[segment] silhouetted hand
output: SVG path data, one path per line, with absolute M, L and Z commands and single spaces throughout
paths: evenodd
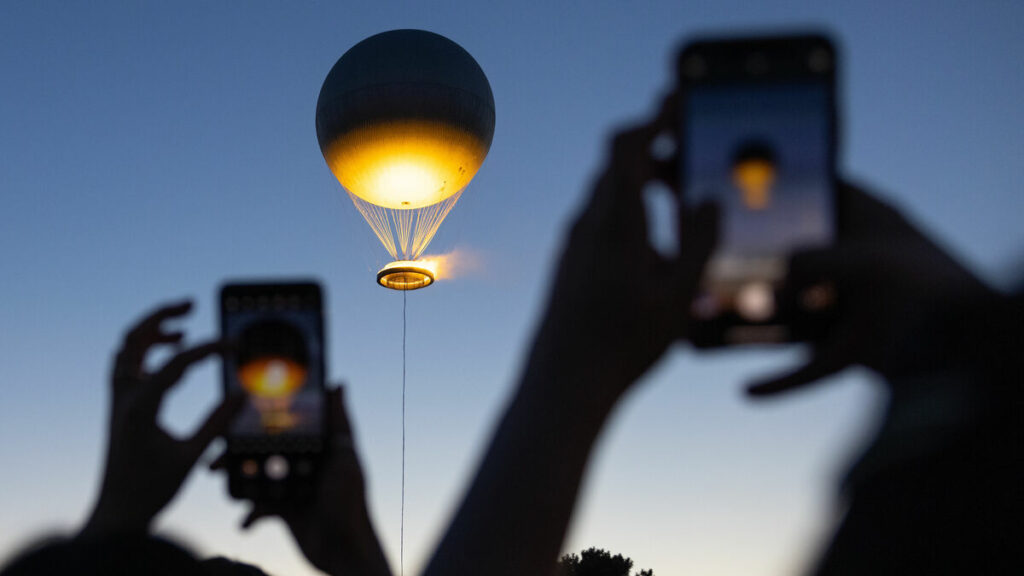
M 215 408 L 191 438 L 175 439 L 157 425 L 157 416 L 165 393 L 176 384 L 191 365 L 223 350 L 222 342 L 210 342 L 179 352 L 157 370 L 148 373 L 144 368 L 146 353 L 157 344 L 180 344 L 184 333 L 164 330 L 164 321 L 185 315 L 191 308 L 190 301 L 156 310 L 129 331 L 115 359 L 111 385 L 112 397 L 107 455 L 100 496 L 83 531 L 86 535 L 145 533 L 156 515 L 172 500 L 194 464 L 212 440 L 224 430 L 240 403 L 238 398 L 227 399 Z
M 583 376 L 596 394 L 605 382 L 611 396 L 618 396 L 656 361 L 674 340 L 685 335 L 689 306 L 717 235 L 717 209 L 709 204 L 694 210 L 681 206 L 678 213 L 679 254 L 669 259 L 650 246 L 643 196 L 645 186 L 658 179 L 673 187 L 675 170 L 651 156 L 652 141 L 671 126 L 672 109 L 667 105 L 654 121 L 619 132 L 613 139 L 606 167 L 598 179 L 589 202 L 572 227 L 557 273 L 544 321 L 530 362 L 556 363 L 564 375 Z
M 937 372 L 965 361 L 964 355 L 980 343 L 965 341 L 981 334 L 975 328 L 998 297 L 961 265 L 914 227 L 896 210 L 855 187 L 843 184 L 839 195 L 843 225 L 841 239 L 834 247 L 797 254 L 791 259 L 788 283 L 796 298 L 804 288 L 824 281 L 835 283 L 840 301 L 840 318 L 822 341 L 814 343 L 810 360 L 796 371 L 751 386 L 748 390 L 751 395 L 764 396 L 808 385 L 854 364 L 867 366 L 889 379 Z
M 365 499 L 365 483 L 360 462 L 354 446 L 353 436 L 343 399 L 343 389 L 339 387 L 328 391 L 330 438 L 329 449 L 325 452 L 316 493 L 313 499 L 301 505 L 256 503 L 243 522 L 243 527 L 248 528 L 261 518 L 278 515 L 285 521 L 306 558 L 320 570 L 333 575 L 371 575 L 390 576 L 390 571 L 371 522 Z M 210 466 L 215 469 L 223 467 L 225 460 L 221 457 Z

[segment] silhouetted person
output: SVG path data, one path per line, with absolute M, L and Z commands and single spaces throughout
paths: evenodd
M 812 359 L 798 371 L 750 387 L 752 396 L 765 396 L 806 386 L 854 364 L 871 368 L 890 382 L 890 404 L 876 440 L 857 463 L 845 484 L 847 513 L 813 573 L 824 575 L 857 574 L 1024 573 L 1019 547 L 1024 480 L 1020 472 L 1022 419 L 1020 386 L 1024 370 L 1024 319 L 1020 298 L 1012 299 L 989 288 L 907 222 L 897 211 L 850 185 L 841 186 L 842 238 L 834 248 L 796 255 L 791 264 L 790 291 L 831 279 L 841 298 L 841 317 L 822 341 L 812 343 Z M 658 180 L 675 187 L 673 170 L 650 157 L 651 142 L 675 125 L 672 97 L 655 120 L 617 134 L 589 201 L 572 226 L 528 360 L 474 481 L 425 573 L 431 576 L 455 574 L 547 574 L 555 563 L 593 445 L 618 402 L 675 341 L 687 339 L 687 310 L 716 237 L 716 209 L 679 210 L 679 257 L 666 260 L 649 245 L 642 195 L 645 184 Z
M 157 416 L 165 395 L 194 363 L 225 351 L 227 344 L 214 340 L 179 352 L 157 370 L 145 370 L 145 356 L 154 346 L 181 343 L 184 333 L 167 329 L 165 323 L 190 312 L 191 304 L 186 302 L 157 309 L 128 331 L 115 360 L 111 383 L 112 397 L 106 463 L 99 497 L 85 526 L 74 537 L 47 540 L 14 558 L 2 571 L 3 576 L 57 574 L 117 575 L 144 574 L 206 574 L 212 576 L 259 576 L 260 569 L 221 558 L 199 561 L 181 546 L 148 534 L 154 519 L 176 495 L 186 477 L 211 441 L 223 433 L 243 402 L 241 396 L 224 399 L 190 438 L 178 441 L 157 425 Z M 270 510 L 257 505 L 244 522 L 247 526 L 262 516 L 277 512 L 286 520 L 299 546 L 310 562 L 328 574 L 385 575 L 390 573 L 372 527 L 366 506 L 364 482 L 344 406 L 341 387 L 328 391 L 330 440 L 315 501 L 305 506 Z
M 174 542 L 156 536 L 123 534 L 93 537 L 53 538 L 40 541 L 9 562 L 2 572 L 5 576 L 73 575 L 84 576 L 132 576 L 143 575 L 166 576 L 267 576 L 260 568 L 219 557 L 200 561 L 189 550 Z
M 174 543 L 144 534 L 95 537 L 63 538 L 43 541 L 23 552 L 6 566 L 2 573 L 7 576 L 77 575 L 86 576 L 135 576 L 141 574 L 151 574 L 155 576 L 177 576 L 187 574 L 205 574 L 203 566 L 191 553 Z

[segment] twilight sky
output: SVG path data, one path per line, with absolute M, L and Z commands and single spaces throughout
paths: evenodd
M 412 574 L 426 560 L 457 502 L 513 383 L 538 314 L 565 224 L 577 208 L 602 157 L 609 129 L 647 113 L 670 83 L 673 54 L 684 37 L 699 32 L 824 26 L 841 46 L 841 173 L 866 183 L 901 206 L 983 277 L 1002 287 L 1024 269 L 1024 201 L 1015 171 L 1024 156 L 1024 119 L 1018 102 L 1024 89 L 1024 4 L 1017 2 L 761 2 L 675 2 L 211 3 L 106 3 L 8 2 L 0 4 L 0 275 L 0 558 L 47 530 L 71 530 L 83 520 L 98 486 L 104 437 L 109 359 L 125 326 L 159 301 L 191 295 L 198 308 L 185 324 L 194 342 L 216 332 L 215 292 L 224 279 L 312 275 L 325 282 L 329 310 L 328 371 L 349 384 L 348 398 L 369 481 L 372 512 L 395 569 L 399 560 L 401 295 L 375 286 L 374 273 L 387 257 L 319 155 L 314 128 L 315 102 L 323 78 L 342 52 L 369 35 L 393 28 L 422 28 L 448 36 L 474 55 L 492 83 L 498 122 L 489 157 L 427 253 L 458 251 L 473 263 L 464 275 L 409 295 L 406 566 Z M 661 575 L 795 574 L 807 562 L 832 520 L 834 481 L 870 427 L 879 387 L 864 371 L 850 371 L 814 392 L 762 405 L 747 403 L 740 393 L 743 382 L 797 360 L 801 349 L 725 351 L 699 355 L 679 345 L 622 405 L 597 452 L 566 549 L 600 546 L 624 554 Z M 260 565 L 273 574 L 312 574 L 280 523 L 269 520 L 246 534 L 236 529 L 246 506 L 228 499 L 223 478 L 199 469 L 157 525 L 206 554 L 222 554 Z M 174 431 L 190 430 L 219 394 L 219 366 L 212 362 L 194 371 L 170 397 L 161 419 Z

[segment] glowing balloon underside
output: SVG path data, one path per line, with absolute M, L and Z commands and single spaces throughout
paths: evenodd
M 471 133 L 444 123 L 418 120 L 384 122 L 354 130 L 338 138 L 325 153 L 328 164 L 374 232 L 393 258 L 412 260 L 420 256 L 479 168 L 487 154 L 487 146 Z
M 732 177 L 734 184 L 741 190 L 744 203 L 747 208 L 753 210 L 761 210 L 767 207 L 771 200 L 772 187 L 776 179 L 776 167 L 774 163 L 764 159 L 753 159 L 743 161 L 734 166 Z
M 415 120 L 403 120 L 369 125 L 346 133 L 331 144 L 325 154 L 329 166 L 340 182 L 348 191 L 368 202 L 382 207 L 396 209 L 416 209 L 436 204 L 462 190 L 473 178 L 486 156 L 487 147 L 473 134 L 442 122 Z
M 238 374 L 239 379 L 245 389 L 250 393 L 258 397 L 269 398 L 280 398 L 289 396 L 302 386 L 306 377 L 306 369 L 299 364 L 289 359 L 278 357 L 267 357 L 254 360 L 241 367 Z

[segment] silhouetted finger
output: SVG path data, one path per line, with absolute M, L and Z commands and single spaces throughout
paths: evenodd
M 621 222 L 631 223 L 639 216 L 643 215 L 642 187 L 651 178 L 654 171 L 649 153 L 650 144 L 656 133 L 652 126 L 645 124 L 618 132 L 613 138 L 606 170 L 596 188 L 592 203 L 594 217 L 604 225 Z
M 129 330 L 124 339 L 125 347 L 134 346 L 148 341 L 156 337 L 159 332 L 160 326 L 166 320 L 187 314 L 193 308 L 190 299 L 182 302 L 162 307 L 149 314 Z
M 807 287 L 826 281 L 835 282 L 847 291 L 858 289 L 872 289 L 879 280 L 883 280 L 889 276 L 891 252 L 899 247 L 894 244 L 885 245 L 873 240 L 869 241 L 855 241 L 851 240 L 832 247 L 799 251 L 789 258 L 785 291 L 795 294 Z
M 682 156 L 682 142 L 678 139 L 679 92 L 674 90 L 663 98 L 661 109 L 654 122 L 655 126 L 659 129 L 659 138 L 665 138 L 671 145 L 670 153 L 667 158 L 663 156 L 654 166 L 657 179 L 675 192 L 678 198 L 681 192 L 680 187 L 680 164 Z
M 185 335 L 178 331 L 166 333 L 159 332 L 143 345 L 124 348 L 116 354 L 114 369 L 114 383 L 117 384 L 140 379 L 143 375 L 143 366 L 145 355 L 148 351 L 149 347 L 155 344 L 179 344 Z
M 831 248 L 802 251 L 790 258 L 787 276 L 780 295 L 781 300 L 793 306 L 814 306 L 810 302 L 821 301 L 822 297 L 835 302 L 841 322 L 863 323 L 868 313 L 877 313 L 878 307 L 887 301 L 901 279 L 914 275 L 914 270 L 925 264 L 919 258 L 907 254 L 906 247 L 897 242 L 886 243 L 874 239 L 862 241 L 848 241 Z
M 628 193 L 637 191 L 656 174 L 655 161 L 651 154 L 651 145 L 662 129 L 653 121 L 617 133 L 613 140 L 610 167 L 619 180 L 620 189 L 615 196 L 617 203 L 633 205 L 638 201 L 637 195 Z
M 167 332 L 159 331 L 152 341 L 155 343 L 160 343 L 175 344 L 180 342 L 184 337 L 184 332 L 180 331 L 175 331 Z
M 843 366 L 835 366 L 829 363 L 817 362 L 812 361 L 797 370 L 782 376 L 748 386 L 747 391 L 748 395 L 755 398 L 761 398 L 778 394 L 784 392 L 798 389 L 813 384 L 819 380 L 838 372 Z
M 678 115 L 679 95 L 678 91 L 674 90 L 663 96 L 658 112 L 653 123 L 658 130 L 674 130 L 678 119 Z
M 685 253 L 692 256 L 698 261 L 707 259 L 717 243 L 720 215 L 719 207 L 713 201 L 702 202 L 695 210 L 684 209 L 682 212 L 684 221 L 682 225 L 684 229 L 681 235 L 682 243 L 680 247 L 680 253 Z
M 269 505 L 259 503 L 255 503 L 243 520 L 241 524 L 241 528 L 247 530 L 252 527 L 255 523 L 264 518 L 271 517 L 278 515 Z
M 680 244 L 676 276 L 673 281 L 674 289 L 683 297 L 689 300 L 718 241 L 719 211 L 717 205 L 711 202 L 704 202 L 694 210 L 684 207 L 680 208 Z
M 114 388 L 115 398 L 119 391 L 138 381 L 142 375 L 142 361 L 135 352 L 130 352 L 123 349 L 115 355 L 111 381 Z
M 644 185 L 656 176 L 655 162 L 650 152 L 651 144 L 662 129 L 656 120 L 618 131 L 612 138 L 606 168 L 598 182 L 587 210 L 584 215 L 601 223 L 601 228 L 609 228 L 614 232 L 645 233 L 645 216 L 643 208 L 642 192 Z
M 717 205 L 707 202 L 695 209 L 681 207 L 680 212 L 680 251 L 674 262 L 673 276 L 670 282 L 672 309 L 671 314 L 676 318 L 675 325 L 672 330 L 676 337 L 685 339 L 689 337 L 689 326 L 691 319 L 691 306 L 708 262 L 718 241 L 719 213 Z
M 244 403 L 244 397 L 240 394 L 230 396 L 222 401 L 207 417 L 198 430 L 186 442 L 186 447 L 192 461 L 197 460 L 213 440 L 226 431 L 232 420 Z
M 151 385 L 156 393 L 161 395 L 180 380 L 186 370 L 194 364 L 212 355 L 223 353 L 227 346 L 223 341 L 212 341 L 183 351 L 175 355 L 158 371 L 151 377 Z
M 798 282 L 817 281 L 823 278 L 835 278 L 846 275 L 853 265 L 855 256 L 849 248 L 836 246 L 832 247 L 803 250 L 794 253 L 789 260 L 787 279 Z
M 651 161 L 651 179 L 659 182 L 671 190 L 678 198 L 679 194 L 679 182 L 678 173 L 679 167 L 677 159 L 674 158 L 670 159 L 657 159 Z
M 816 347 L 810 360 L 798 369 L 781 376 L 773 377 L 751 385 L 745 390 L 750 397 L 766 397 L 807 386 L 838 372 L 853 364 L 852 350 L 856 344 L 852 329 L 846 326 L 839 326 L 828 341 Z
M 338 438 L 347 439 L 351 442 L 352 436 L 352 430 L 345 405 L 344 390 L 343 386 L 339 386 L 328 392 L 330 405 L 330 415 L 332 430 L 332 437 L 336 439 Z
M 220 454 L 213 459 L 208 465 L 208 469 L 212 471 L 216 471 L 224 469 L 227 467 L 229 460 L 227 451 L 226 450 Z
M 184 335 L 180 331 L 166 332 L 161 331 L 161 323 L 168 319 L 184 315 L 190 311 L 192 307 L 191 301 L 185 301 L 177 304 L 162 307 L 148 315 L 131 328 L 126 334 L 116 360 L 115 374 L 119 376 L 136 375 L 140 374 L 145 356 L 151 346 L 160 343 L 179 343 Z

